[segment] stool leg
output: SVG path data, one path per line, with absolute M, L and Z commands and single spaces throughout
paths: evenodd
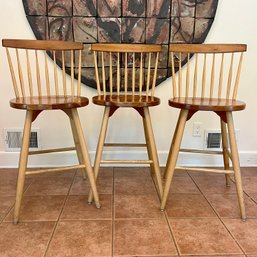
M 71 112 L 71 117 L 74 123 L 74 128 L 76 131 L 77 136 L 81 151 L 81 156 L 83 157 L 85 166 L 88 173 L 88 176 L 91 188 L 92 191 L 94 196 L 95 202 L 97 208 L 100 208 L 100 205 L 99 198 L 96 186 L 96 183 L 93 171 L 90 163 L 90 159 L 87 148 L 80 122 L 78 114 L 77 109 L 72 109 Z
M 105 107 L 105 109 L 102 121 L 101 129 L 98 142 L 95 158 L 94 165 L 94 171 L 95 179 L 97 180 L 99 172 L 103 149 L 107 131 L 108 123 L 110 112 L 110 107 Z M 93 199 L 92 190 L 90 190 L 88 199 L 88 203 L 92 203 Z
M 181 143 L 184 130 L 188 114 L 188 110 L 181 110 L 177 126 L 176 137 L 174 138 L 174 142 L 173 146 L 171 143 L 170 151 L 172 152 L 166 166 L 166 178 L 165 182 L 164 189 L 161 206 L 161 210 L 164 210 L 165 208 L 172 179 L 174 173 L 177 160 Z
M 75 146 L 78 159 L 79 162 L 82 166 L 83 162 L 83 158 L 82 153 L 79 142 L 77 132 L 75 128 L 75 126 L 74 122 L 70 117 L 70 123 Z M 85 168 L 81 169 L 81 170 L 83 178 L 84 179 L 86 179 L 86 169 Z
M 161 176 L 158 158 L 154 136 L 152 129 L 152 127 L 150 115 L 148 107 L 144 107 L 144 116 L 146 128 L 146 134 L 148 135 L 149 139 L 149 144 L 150 152 L 152 156 L 153 166 L 156 178 L 157 183 L 157 187 L 159 191 L 160 200 L 162 197 L 163 189 Z
M 239 158 L 238 154 L 238 150 L 236 140 L 232 112 L 227 112 L 226 114 L 227 120 L 229 137 L 231 150 L 232 163 L 234 171 L 235 180 L 237 191 L 238 199 L 240 208 L 241 216 L 242 220 L 246 220 L 246 216 L 245 209 L 243 193 L 242 182 L 241 175 Z
M 167 160 L 167 163 L 169 163 L 171 156 L 172 150 L 176 136 L 177 134 L 179 122 L 177 122 L 175 130 L 173 136 L 171 144 L 170 149 Z M 163 176 L 164 179 L 166 179 L 167 175 L 167 169 L 165 169 Z M 181 112 L 180 113 L 178 120 L 178 121 L 180 120 Z
M 149 160 L 152 160 L 152 154 L 151 149 L 149 143 L 149 134 L 148 136 L 146 125 L 147 127 L 146 122 L 144 117 L 142 118 L 143 122 L 144 131 L 146 146 L 147 148 L 147 152 Z M 150 164 L 150 168 L 151 176 L 155 176 L 153 175 L 155 174 L 153 164 Z
M 227 134 L 226 123 L 220 119 L 221 125 L 222 142 L 223 155 L 224 169 L 227 170 L 229 169 L 229 157 L 226 151 L 228 148 L 228 139 Z M 229 186 L 230 184 L 230 174 L 225 174 L 226 180 L 226 186 Z
M 14 213 L 14 221 L 13 219 L 14 224 L 17 224 L 19 220 L 19 216 L 21 204 L 24 188 L 25 177 L 25 173 L 27 168 L 29 145 L 30 138 L 31 128 L 33 117 L 33 111 L 27 111 L 26 114 L 25 122 L 24 126 L 22 143 L 21 148 L 19 161 L 18 176 L 17 182 L 16 199 Z

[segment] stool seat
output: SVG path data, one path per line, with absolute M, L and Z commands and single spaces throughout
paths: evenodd
M 132 107 L 136 108 L 141 107 L 147 107 L 156 106 L 160 104 L 160 99 L 156 97 L 147 96 L 133 95 L 135 96 L 129 95 L 100 95 L 92 98 L 93 103 L 97 105 L 105 106 L 122 107 Z
M 28 110 L 46 110 L 63 109 L 67 109 L 78 108 L 82 107 L 87 106 L 89 102 L 88 98 L 84 97 L 73 96 L 43 96 L 41 97 L 21 97 L 15 98 L 10 100 L 10 105 L 12 108 Z
M 239 111 L 245 109 L 246 104 L 243 102 L 238 100 L 226 99 L 209 98 L 191 97 L 177 97 L 175 98 L 169 99 L 169 106 L 176 108 L 189 110 L 196 111 L 212 111 L 216 112 L 229 111 Z

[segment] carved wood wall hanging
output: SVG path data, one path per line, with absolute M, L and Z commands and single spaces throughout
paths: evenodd
M 169 63 L 168 46 L 169 42 L 203 43 L 210 29 L 214 19 L 218 3 L 218 0 L 23 0 L 24 9 L 29 23 L 37 39 L 70 40 L 79 41 L 85 43 L 85 53 L 83 61 L 83 76 L 82 81 L 88 86 L 95 88 L 93 57 L 89 51 L 91 43 L 99 42 L 138 43 L 163 44 L 158 73 L 157 85 L 171 75 L 168 72 Z

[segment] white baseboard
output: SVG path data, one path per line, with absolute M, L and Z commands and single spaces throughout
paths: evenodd
M 72 165 L 77 163 L 75 152 L 65 152 L 63 153 L 53 153 L 45 155 L 30 156 L 28 167 L 56 167 L 64 165 Z M 223 165 L 222 156 L 207 155 L 187 153 L 180 153 L 178 161 L 178 165 L 189 166 L 210 166 L 214 167 Z M 147 154 L 143 151 L 126 151 L 105 151 L 102 159 L 111 159 L 109 158 L 118 159 L 147 159 Z M 18 166 L 19 152 L 6 152 L 2 151 L 4 152 L 0 152 L 0 168 L 13 168 Z M 252 167 L 257 166 L 257 151 L 242 151 L 239 153 L 240 157 L 240 163 L 242 167 Z M 168 153 L 167 151 L 159 151 L 158 154 L 159 156 L 160 166 L 165 166 Z M 90 152 L 91 161 L 92 165 L 93 163 L 95 152 Z M 128 165 L 121 165 L 124 166 L 130 166 Z M 115 166 L 121 166 L 120 164 Z

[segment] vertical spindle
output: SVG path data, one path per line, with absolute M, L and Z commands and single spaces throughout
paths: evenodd
M 230 92 L 232 80 L 233 68 L 234 57 L 234 53 L 232 53 L 231 56 L 231 60 L 230 65 L 228 78 L 227 87 L 226 99 L 229 99 Z
M 47 54 L 45 50 L 44 52 L 44 56 L 45 68 L 45 75 L 46 83 L 47 95 L 49 98 L 50 94 L 50 86 L 49 71 L 47 58 Z
M 206 52 L 204 55 L 204 61 L 202 75 L 202 84 L 201 97 L 204 98 L 205 92 L 206 76 Z
M 27 69 L 27 73 L 28 79 L 29 89 L 30 95 L 32 98 L 33 94 L 33 89 L 32 82 L 31 67 L 29 57 L 28 49 L 26 49 L 26 55 Z
M 16 98 L 20 97 L 19 96 L 19 92 L 18 89 L 17 82 L 13 66 L 9 50 L 10 49 L 6 48 L 6 51 L 8 62 L 11 75 L 13 86 Z
M 24 83 L 22 70 L 20 61 L 18 49 L 16 49 L 16 54 L 18 69 L 19 78 L 21 89 L 22 96 L 25 97 L 25 92 Z

